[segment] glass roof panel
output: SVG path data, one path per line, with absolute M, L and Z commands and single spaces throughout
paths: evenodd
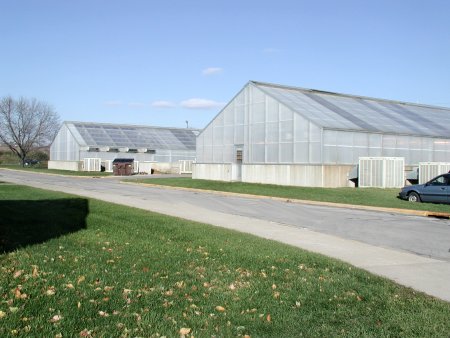
M 195 129 L 183 129 L 155 127 L 139 126 L 117 125 L 94 123 L 72 122 L 65 122 L 75 127 L 87 145 L 95 147 L 100 146 L 118 147 L 139 148 L 174 150 L 195 150 L 196 136 L 199 130 Z
M 436 107 L 357 96 L 341 94 L 256 82 L 250 82 L 268 95 L 319 126 L 324 128 L 358 130 L 377 132 L 399 133 L 412 135 L 442 137 L 448 138 L 450 134 L 450 108 Z

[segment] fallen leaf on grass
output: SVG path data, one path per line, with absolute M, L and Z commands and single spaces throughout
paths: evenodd
M 52 296 L 55 295 L 56 291 L 54 287 L 52 286 L 46 291 L 46 295 L 48 296 Z
M 38 270 L 38 266 L 34 265 L 32 266 L 33 268 L 32 273 L 32 277 L 36 278 L 37 277 L 39 276 Z
M 23 272 L 23 270 L 19 270 L 17 271 L 13 274 L 13 278 L 15 279 L 19 277 Z
M 271 316 L 269 313 L 266 318 L 267 322 L 271 322 Z
M 217 306 L 215 307 L 216 311 L 223 312 L 225 311 L 225 308 L 221 306 Z
M 85 281 L 85 276 L 80 276 L 77 281 L 77 284 L 79 284 Z
M 256 313 L 257 311 L 257 309 L 255 308 L 251 308 L 253 309 L 246 309 L 246 310 L 241 312 L 241 314 L 248 313 Z
M 191 329 L 189 328 L 181 328 L 179 331 L 180 335 L 184 336 L 185 335 L 189 334 L 191 331 Z
M 91 331 L 87 330 L 89 329 L 85 329 L 83 330 L 79 333 L 80 337 L 92 337 L 91 335 Z
M 4 318 L 6 315 L 6 313 L 0 310 L 0 319 Z
M 110 315 L 108 313 L 103 311 L 100 311 L 98 312 L 101 317 L 107 317 Z
M 15 294 L 15 298 L 18 299 L 25 299 L 29 296 L 25 293 L 22 293 L 21 290 L 21 286 L 20 286 L 16 288 L 14 294 Z
M 50 321 L 53 323 L 55 323 L 61 320 L 62 318 L 62 316 L 58 315 L 54 315 L 51 319 Z
M 74 289 L 74 285 L 72 283 L 68 283 L 67 285 L 66 283 L 66 288 L 69 289 Z

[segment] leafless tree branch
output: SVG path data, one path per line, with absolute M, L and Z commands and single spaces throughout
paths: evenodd
M 53 140 L 60 126 L 59 116 L 49 104 L 33 99 L 20 98 L 16 100 L 9 96 L 0 99 L 0 141 L 6 145 L 9 149 L 19 157 L 23 166 L 28 153 L 37 147 L 49 145 Z

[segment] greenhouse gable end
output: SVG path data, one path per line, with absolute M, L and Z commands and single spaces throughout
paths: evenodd
M 251 81 L 240 91 L 197 137 L 197 161 L 193 174 L 195 178 L 305 186 L 331 187 L 350 186 L 349 174 L 362 157 L 380 157 L 403 158 L 406 169 L 418 166 L 420 162 L 450 162 L 450 109 L 446 108 L 306 89 Z

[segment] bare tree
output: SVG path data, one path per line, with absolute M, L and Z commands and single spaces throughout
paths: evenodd
M 25 164 L 25 160 L 28 154 L 37 147 L 48 146 L 53 140 L 60 126 L 59 117 L 52 107 L 46 103 L 33 99 L 20 98 L 16 100 L 9 96 L 0 99 L 0 141 L 5 144 L 8 148 L 20 158 L 23 167 Z

